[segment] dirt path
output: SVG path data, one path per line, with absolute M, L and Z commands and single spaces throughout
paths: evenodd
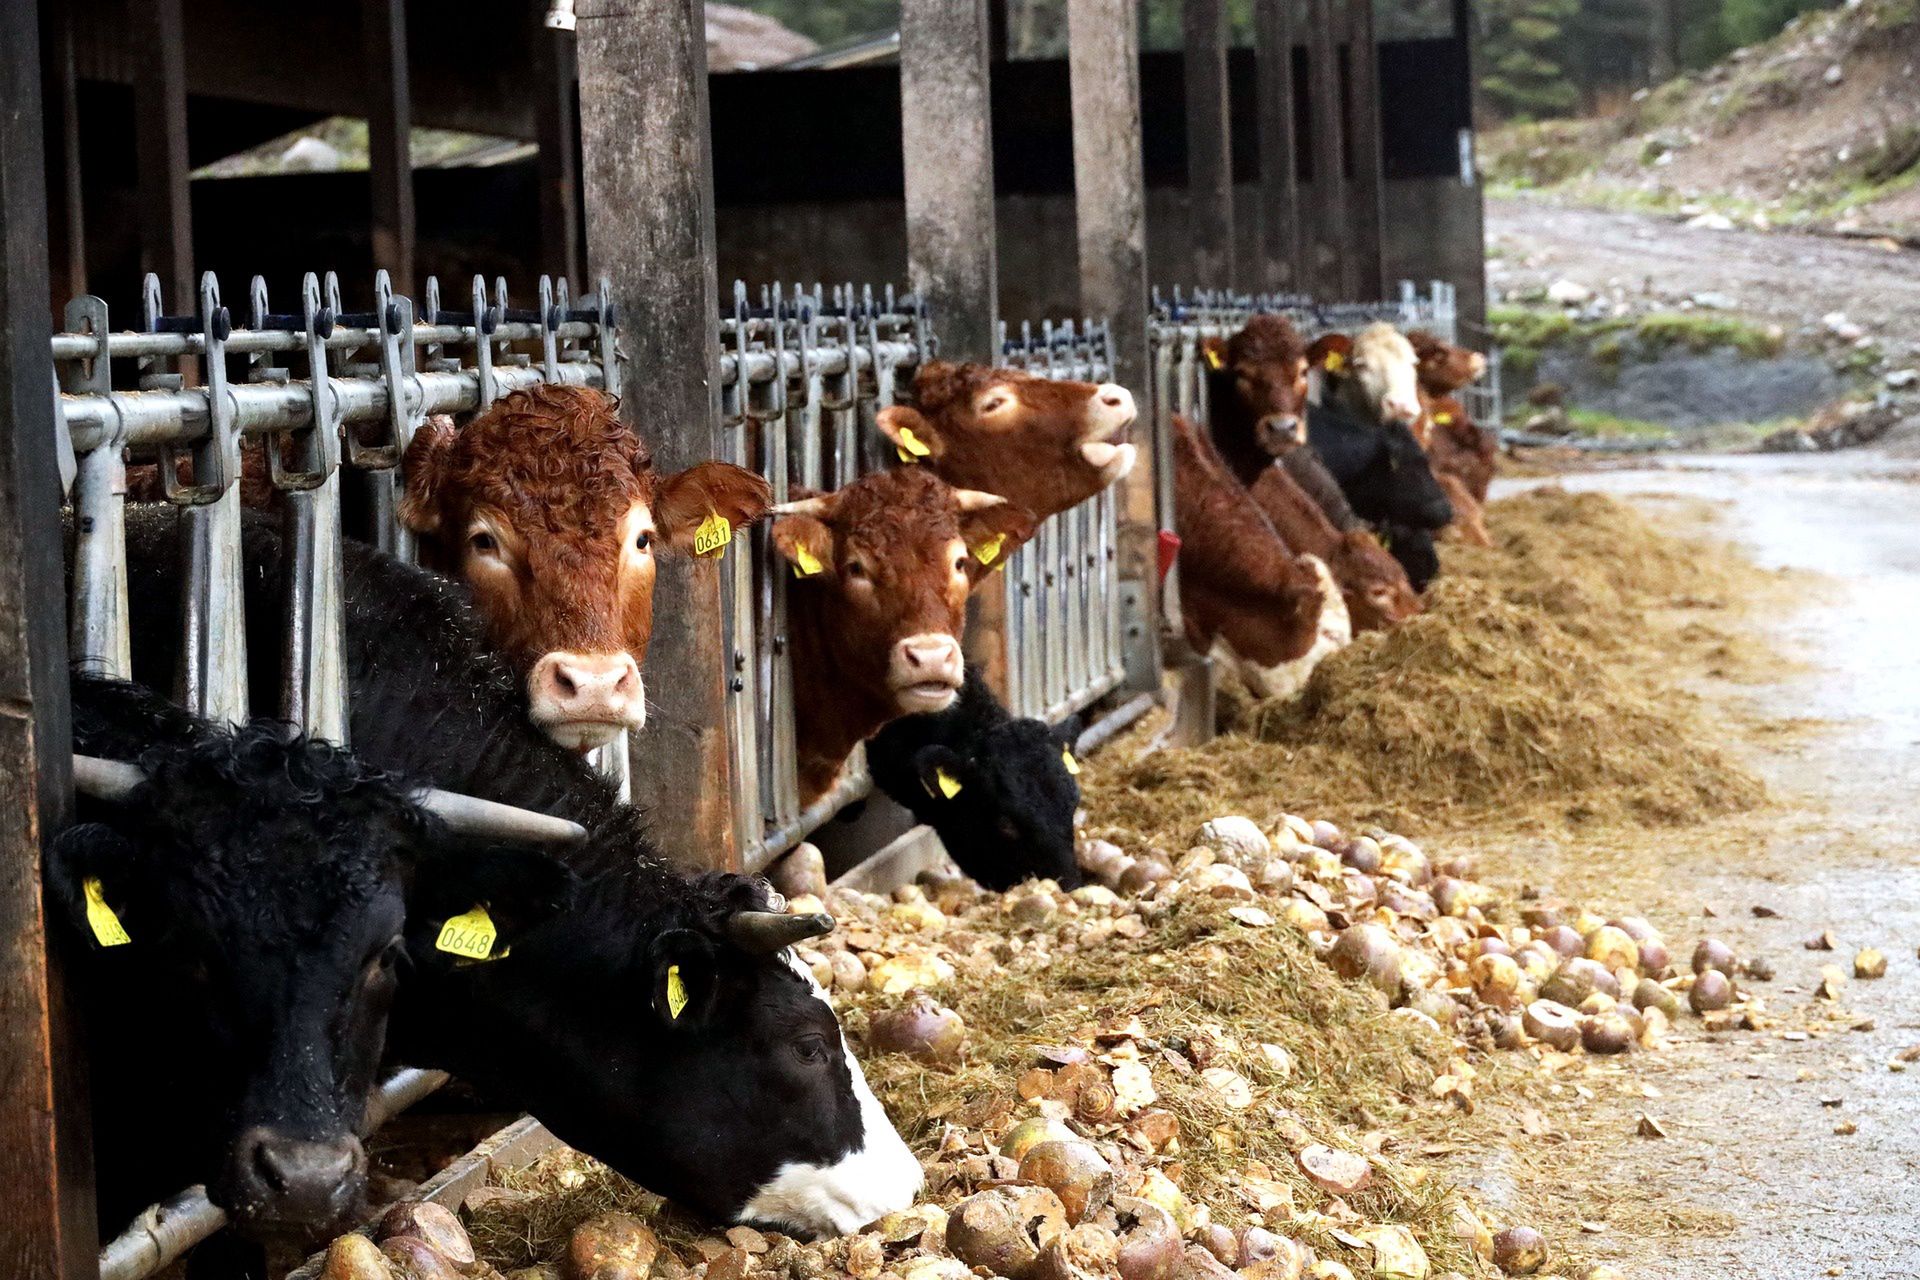
M 1920 252 L 1891 252 L 1874 244 L 1792 232 L 1690 228 L 1664 217 L 1559 205 L 1536 197 L 1487 200 L 1490 285 L 1506 293 L 1542 288 L 1566 278 L 1603 293 L 1621 287 L 1631 296 L 1649 295 L 1673 303 L 1705 292 L 1726 295 L 1738 311 L 1768 318 L 1791 329 L 1818 323 L 1829 312 L 1840 311 L 1870 332 L 1898 341 L 1903 352 L 1920 332 Z
M 1755 985 L 1780 1026 L 1711 1037 L 1684 1018 L 1671 1050 L 1598 1066 L 1550 1090 L 1554 1100 L 1529 1120 L 1545 1132 L 1458 1170 L 1493 1201 L 1526 1202 L 1528 1182 L 1546 1178 L 1548 1212 L 1598 1228 L 1572 1241 L 1578 1250 L 1648 1278 L 1920 1276 L 1920 1232 L 1911 1192 L 1920 1168 L 1920 1063 L 1889 1068 L 1901 1051 L 1920 1044 L 1920 546 L 1920 470 L 1856 455 L 1678 460 L 1662 468 L 1580 476 L 1565 482 L 1672 509 L 1671 496 L 1709 500 L 1724 514 L 1719 526 L 1764 565 L 1815 570 L 1834 579 L 1816 605 L 1757 624 L 1803 664 L 1757 687 L 1712 682 L 1701 690 L 1751 722 L 1818 720 L 1817 728 L 1754 736 L 1746 752 L 1777 794 L 1804 809 L 1740 829 L 1659 836 L 1596 868 L 1576 848 L 1542 847 L 1510 860 L 1513 874 L 1571 889 L 1646 911 L 1676 938 L 1721 937 L 1743 957 L 1766 957 L 1779 974 Z M 1851 978 L 1852 955 L 1866 945 L 1888 956 L 1888 976 L 1874 983 Z M 1839 964 L 1850 973 L 1838 1002 L 1815 999 L 1822 964 Z M 1838 950 L 1808 951 L 1806 938 L 1832 931 Z M 1653 1117 L 1667 1137 L 1640 1136 L 1640 1116 Z

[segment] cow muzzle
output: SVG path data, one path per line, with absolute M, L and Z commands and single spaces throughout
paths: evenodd
M 1417 398 L 1393 395 L 1385 398 L 1381 406 L 1382 417 L 1386 423 L 1410 426 L 1421 416 L 1421 409 Z
M 605 745 L 621 732 L 639 729 L 645 722 L 644 684 L 635 659 L 626 651 L 592 654 L 553 650 L 537 661 L 527 679 L 530 718 L 563 747 L 583 752 Z
M 254 1126 L 242 1132 L 234 1147 L 229 1175 L 231 1203 L 225 1206 L 242 1229 L 258 1235 L 293 1230 L 331 1230 L 350 1220 L 364 1201 L 367 1161 L 361 1142 L 351 1135 L 325 1140 L 296 1139 L 267 1126 Z
M 1304 418 L 1296 414 L 1270 414 L 1260 419 L 1256 429 L 1258 442 L 1264 451 L 1275 456 L 1282 455 L 1307 443 L 1307 432 Z
M 944 711 L 952 704 L 964 680 L 964 664 L 960 643 L 948 633 L 924 633 L 904 638 L 895 645 L 890 662 L 889 685 L 901 714 L 915 714 Z
M 1098 385 L 1088 406 L 1083 439 L 1087 441 L 1108 441 L 1128 428 L 1137 420 L 1137 408 L 1134 398 L 1129 390 L 1115 383 L 1107 383 Z

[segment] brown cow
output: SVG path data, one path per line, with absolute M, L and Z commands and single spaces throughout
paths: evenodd
M 779 507 L 771 542 L 797 576 L 788 594 L 788 629 L 792 646 L 799 792 L 804 805 L 828 793 L 854 747 L 900 715 L 944 711 L 963 685 L 962 635 L 967 597 L 976 583 L 1005 561 L 1006 549 L 1030 535 L 1035 522 L 1026 511 L 993 494 L 950 486 L 925 467 L 905 467 L 864 477 L 831 494 L 806 497 Z
M 615 401 L 594 389 L 542 384 L 507 394 L 461 430 L 445 417 L 432 418 L 416 433 L 405 458 L 406 489 L 399 516 L 418 539 L 421 563 L 468 583 L 495 645 L 526 675 L 530 717 L 563 746 L 588 751 L 645 722 L 645 699 L 640 670 L 651 635 L 657 554 L 668 549 L 690 551 L 718 540 L 720 520 L 736 531 L 765 515 L 771 495 L 764 479 L 732 464 L 708 461 L 664 477 L 655 467 L 649 450 L 615 415 Z
M 1211 439 L 1230 470 L 1246 488 L 1289 548 L 1322 559 L 1339 582 L 1354 632 L 1380 629 L 1420 612 L 1419 600 L 1401 567 L 1371 533 L 1358 526 L 1343 532 L 1282 460 L 1304 450 L 1307 373 L 1306 346 L 1290 322 L 1279 316 L 1261 315 L 1227 341 L 1208 340 L 1203 350 L 1208 372 Z
M 1437 472 L 1446 472 L 1457 476 L 1479 503 L 1484 504 L 1494 471 L 1498 445 L 1496 437 L 1474 423 L 1459 400 L 1449 396 L 1433 400 L 1429 414 L 1433 427 L 1427 448 Z
M 1449 396 L 1484 375 L 1487 366 L 1485 357 L 1480 353 L 1445 342 L 1432 333 L 1422 330 L 1408 332 L 1407 337 L 1416 355 L 1418 379 L 1422 390 L 1432 397 Z
M 1136 459 L 1136 446 L 1118 439 L 1134 422 L 1137 412 L 1132 394 L 1117 384 L 1051 380 L 1018 370 L 934 360 L 923 364 L 914 378 L 914 406 L 896 405 L 880 410 L 876 423 L 906 461 L 923 461 L 950 484 L 997 493 L 1040 520 L 1073 507 L 1130 473 Z
M 1187 641 L 1198 652 L 1213 655 L 1237 673 L 1256 697 L 1285 697 L 1299 691 L 1319 661 L 1351 640 L 1350 624 L 1342 595 L 1327 566 L 1314 555 L 1294 555 L 1198 429 L 1184 418 L 1173 419 L 1176 522 L 1179 537 L 1180 604 Z

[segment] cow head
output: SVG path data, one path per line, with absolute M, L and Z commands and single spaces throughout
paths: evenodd
M 764 479 L 732 464 L 708 461 L 667 476 L 655 469 L 649 450 L 615 415 L 616 401 L 591 389 L 541 383 L 503 397 L 461 430 L 445 417 L 432 419 L 416 433 L 405 458 L 406 490 L 399 515 L 418 540 L 423 564 L 467 582 L 495 644 L 525 677 L 531 718 L 563 745 L 588 750 L 645 723 L 645 698 L 640 668 L 650 639 L 657 556 L 668 551 L 690 551 L 724 520 L 729 535 L 765 515 L 770 495 Z
M 139 760 L 148 780 L 109 803 L 87 803 L 96 820 L 68 829 L 55 841 L 46 871 L 50 894 L 82 935 L 106 944 L 101 913 L 125 938 L 96 956 L 104 983 L 132 1000 L 159 989 L 167 993 L 166 1033 L 194 1049 L 196 1101 L 158 1097 L 156 1106 L 205 1106 L 205 1130 L 191 1160 L 203 1170 L 209 1196 L 248 1235 L 336 1228 L 360 1209 L 368 1164 L 358 1135 L 378 1069 L 402 959 L 404 925 L 422 897 L 495 904 L 502 940 L 550 911 L 571 882 L 565 870 L 545 857 L 502 850 L 458 849 L 388 778 L 328 744 L 286 736 L 285 725 L 263 723 L 229 734 L 206 730 L 190 743 L 150 748 Z M 123 1042 L 104 1051 L 143 1054 L 155 1046 Z
M 1325 394 L 1347 409 L 1374 423 L 1410 425 L 1421 415 L 1416 357 L 1411 343 L 1389 324 L 1374 324 L 1352 337 L 1340 334 L 1324 335 L 1309 348 L 1309 362 L 1319 371 Z
M 772 543 L 800 579 L 794 589 L 813 595 L 807 612 L 820 623 L 821 668 L 808 676 L 845 681 L 850 698 L 876 705 L 887 720 L 896 715 L 943 711 L 953 703 L 965 678 L 960 641 L 966 600 L 974 584 L 1003 562 L 1008 550 L 1031 534 L 1034 518 L 999 495 L 954 488 L 921 467 L 871 474 L 834 493 L 787 503 L 772 529 Z
M 1484 375 L 1487 365 L 1486 358 L 1480 353 L 1445 342 L 1427 331 L 1417 330 L 1408 333 L 1407 337 L 1416 355 L 1419 386 L 1431 397 L 1448 396 Z
M 1340 546 L 1329 559 L 1329 565 L 1341 585 L 1354 633 L 1383 629 L 1421 612 L 1422 605 L 1403 568 L 1369 531 L 1357 529 L 1343 534 Z
M 1217 440 L 1236 429 L 1267 454 L 1279 456 L 1306 442 L 1305 408 L 1308 394 L 1307 348 L 1290 321 L 1275 315 L 1256 315 L 1229 340 L 1206 339 L 1202 354 L 1215 376 L 1211 426 Z M 1222 392 L 1231 393 L 1223 403 Z
M 1018 370 L 934 360 L 921 365 L 914 379 L 915 406 L 893 405 L 879 411 L 878 426 L 905 459 L 923 461 L 951 484 L 1000 494 L 1041 520 L 1079 504 L 1129 473 L 1136 459 L 1136 446 L 1119 440 L 1137 417 L 1133 395 L 1120 385 L 1051 380 Z
M 1079 887 L 1083 878 L 1075 857 L 1074 816 L 1081 800 L 1071 748 L 1075 734 L 1069 729 L 1056 729 L 1037 719 L 1011 719 L 992 725 L 968 740 L 964 753 L 938 743 L 924 746 L 914 755 L 913 770 L 929 800 L 915 811 L 928 818 L 960 870 L 989 890 L 1003 891 L 1032 878 L 1052 878 L 1067 890 Z
M 665 903 L 627 867 L 588 882 L 575 910 L 518 946 L 511 961 L 456 975 L 473 990 L 461 1007 L 485 1012 L 488 1044 L 477 1047 L 462 1077 L 504 1088 L 555 1133 L 648 1188 L 716 1221 L 752 1223 L 801 1237 L 846 1234 L 914 1202 L 923 1173 L 872 1093 L 825 996 L 789 947 L 832 929 L 829 917 L 776 914 L 764 883 L 721 873 L 678 884 Z

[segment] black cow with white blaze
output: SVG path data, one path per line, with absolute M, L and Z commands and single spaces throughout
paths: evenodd
M 793 958 L 791 944 L 831 928 L 829 918 L 778 915 L 763 882 L 729 874 L 690 876 L 666 863 L 648 839 L 640 812 L 619 802 L 610 785 L 526 718 L 523 686 L 491 651 L 460 586 L 350 542 L 345 585 L 350 731 L 356 753 L 383 767 L 444 788 L 571 819 L 588 829 L 585 842 L 551 848 L 579 879 L 571 910 L 525 932 L 502 960 L 405 974 L 392 1023 L 392 1059 L 452 1071 L 535 1116 L 564 1139 L 640 1183 L 720 1222 L 755 1222 L 801 1236 L 847 1233 L 912 1202 L 923 1181 L 920 1167 L 874 1098 L 824 996 Z M 177 656 L 180 584 L 171 510 L 130 509 L 128 535 L 136 676 L 165 682 Z M 253 698 L 276 696 L 284 563 L 280 538 L 268 522 L 247 521 L 245 586 Z M 409 955 L 431 946 L 432 914 L 409 921 Z
M 1069 890 L 1083 883 L 1074 848 L 1074 817 L 1080 798 L 1071 746 L 1076 734 L 1072 727 L 1054 728 L 1037 719 L 1011 717 L 974 667 L 969 667 L 958 700 L 945 712 L 904 716 L 890 723 L 867 743 L 867 760 L 875 785 L 933 829 L 959 869 L 987 889 L 1004 890 L 1034 878 L 1051 878 Z
M 403 966 L 408 912 L 440 900 L 472 903 L 481 894 L 515 904 L 502 930 L 553 909 L 571 879 L 560 865 L 536 853 L 455 846 L 392 778 L 332 745 L 290 734 L 286 725 L 263 721 L 232 731 L 211 727 L 137 686 L 76 676 L 73 687 L 75 750 L 138 768 L 109 787 L 111 801 L 82 793 L 79 822 L 56 837 L 45 871 L 51 901 L 83 940 L 78 999 L 89 1050 L 101 1227 L 114 1232 L 143 1206 L 199 1181 L 245 1235 L 305 1234 L 334 1228 L 360 1210 L 367 1159 L 359 1137 Z

